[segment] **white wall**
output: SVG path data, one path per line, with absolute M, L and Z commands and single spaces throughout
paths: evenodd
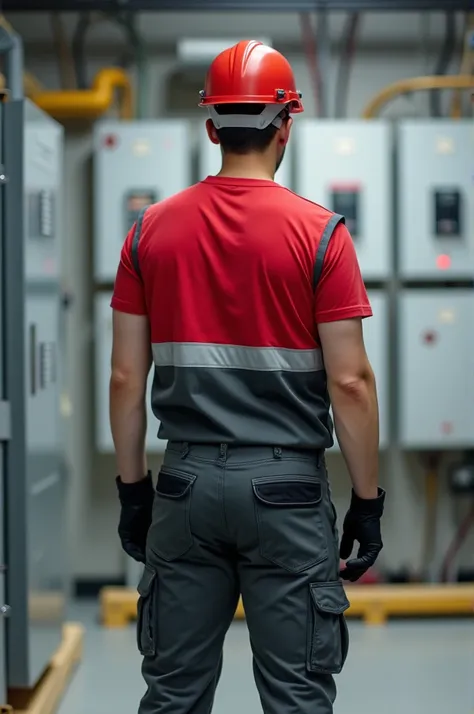
M 93 395 L 90 246 L 91 242 L 90 199 L 91 192 L 90 171 L 91 143 L 89 127 L 67 132 L 66 146 L 65 203 L 66 224 L 65 228 L 64 273 L 66 283 L 74 293 L 75 301 L 70 316 L 69 335 L 70 374 L 74 375 L 70 385 L 70 394 L 73 410 L 69 422 L 68 450 L 72 471 L 69 511 L 69 535 L 72 546 L 72 569 L 77 577 L 116 577 L 122 575 L 124 563 L 116 534 L 118 511 L 114 480 L 115 472 L 113 459 L 96 456 L 93 445 Z M 413 569 L 420 567 L 423 520 L 423 483 L 420 467 L 414 458 L 404 459 L 395 453 L 382 458 L 382 481 L 389 493 L 384 528 L 385 548 L 380 562 L 391 569 L 407 566 Z M 397 79 L 424 74 L 433 64 L 433 58 L 425 58 L 418 49 L 403 52 L 393 49 L 382 54 L 362 48 L 358 53 L 353 72 L 348 103 L 350 116 L 358 116 L 369 99 L 381 88 Z M 150 69 L 151 85 L 148 114 L 158 118 L 163 111 L 163 87 L 167 73 L 177 65 L 174 55 L 161 53 L 152 56 Z M 27 66 L 48 86 L 57 87 L 58 75 L 55 61 L 43 47 L 40 52 L 35 44 L 34 54 L 27 53 Z M 342 517 L 349 499 L 349 483 L 341 456 L 329 456 L 334 495 L 339 512 Z M 440 506 L 440 528 L 437 550 L 438 560 L 452 534 L 456 520 L 451 500 L 445 496 Z M 314 110 L 309 73 L 301 53 L 289 56 L 295 69 L 299 86 L 304 93 L 307 112 L 311 115 Z M 423 114 L 427 111 L 426 97 L 418 95 L 412 98 L 402 98 L 393 103 L 387 112 L 389 116 Z M 100 60 L 89 57 L 90 77 L 99 67 L 108 64 L 102 46 Z M 335 69 L 333 61 L 329 81 L 331 109 L 334 104 L 334 79 Z M 403 27 L 403 32 L 413 32 L 413 25 Z M 193 24 L 188 22 L 187 31 L 191 33 Z M 30 27 L 35 42 L 39 39 Z

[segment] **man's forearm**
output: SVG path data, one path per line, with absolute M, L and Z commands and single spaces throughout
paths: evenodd
M 118 472 L 123 483 L 132 483 L 143 479 L 147 471 L 145 451 L 145 440 L 147 424 L 145 402 L 145 397 L 142 390 L 135 387 L 122 380 L 117 381 L 112 377 L 110 384 L 110 420 L 112 433 L 116 454 Z
M 379 425 L 378 408 L 375 381 L 372 373 L 366 379 L 343 385 L 333 385 L 330 389 L 333 410 L 335 430 L 342 453 L 347 465 L 354 489 L 357 495 L 362 498 L 376 498 L 378 493 L 378 465 Z

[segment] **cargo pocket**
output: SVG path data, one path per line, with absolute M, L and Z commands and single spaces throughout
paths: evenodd
M 265 477 L 253 479 L 253 486 L 260 553 L 263 558 L 291 572 L 299 572 L 323 562 L 328 556 L 327 534 L 322 509 L 322 483 L 313 477 L 295 476 Z
M 194 541 L 191 530 L 190 521 L 190 505 L 193 485 L 196 479 L 195 475 L 163 467 L 159 472 L 153 508 L 153 517 L 147 543 L 153 552 L 166 561 L 172 561 L 184 555 L 192 546 Z
M 349 645 L 349 633 L 344 613 L 350 605 L 340 581 L 310 584 L 310 593 L 311 597 L 308 638 L 308 670 L 325 674 L 337 674 L 341 672 L 347 657 Z
M 137 642 L 139 651 L 141 655 L 151 657 L 155 656 L 156 652 L 156 617 L 155 602 L 156 580 L 156 572 L 146 565 L 138 587 L 139 598 L 137 608 Z

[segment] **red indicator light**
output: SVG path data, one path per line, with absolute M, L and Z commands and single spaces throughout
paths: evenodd
M 117 145 L 118 141 L 116 136 L 111 134 L 108 134 L 104 139 L 103 143 L 106 148 L 113 148 Z
M 422 337 L 425 344 L 432 345 L 436 342 L 437 338 L 437 334 L 433 331 L 429 331 L 424 333 Z
M 450 268 L 451 266 L 451 261 L 452 263 L 450 256 L 445 254 L 442 254 L 437 257 L 436 262 L 437 268 L 441 270 L 446 270 Z

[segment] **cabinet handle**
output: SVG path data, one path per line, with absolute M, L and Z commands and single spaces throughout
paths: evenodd
M 37 355 L 36 332 L 36 324 L 31 324 L 29 329 L 30 335 L 30 393 L 33 397 L 37 391 L 37 361 L 36 359 Z

